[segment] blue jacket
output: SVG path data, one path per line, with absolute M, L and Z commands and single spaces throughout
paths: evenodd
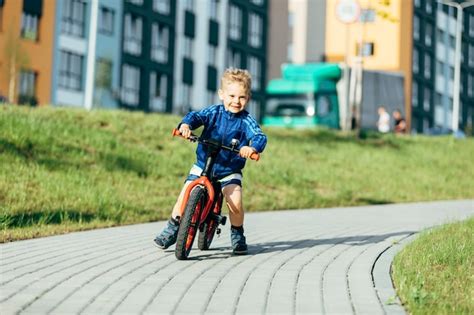
M 237 139 L 240 143 L 238 149 L 243 146 L 250 146 L 256 149 L 259 153 L 263 151 L 267 142 L 267 138 L 253 117 L 245 110 L 235 114 L 227 111 L 223 104 L 219 104 L 210 106 L 200 111 L 190 112 L 183 118 L 182 123 L 188 124 L 192 130 L 204 126 L 201 136 L 206 139 L 211 139 L 219 141 L 225 145 L 230 145 L 232 139 Z M 240 173 L 245 166 L 246 158 L 241 158 L 238 154 L 225 150 L 221 150 L 215 162 L 212 175 L 221 178 L 234 173 Z M 199 143 L 196 151 L 197 159 L 197 166 L 204 168 L 206 156 L 206 149 L 204 145 Z

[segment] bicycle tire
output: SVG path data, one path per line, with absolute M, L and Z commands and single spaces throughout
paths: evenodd
M 219 224 L 218 224 L 217 220 L 213 219 L 209 217 L 203 225 L 202 230 L 200 230 L 198 238 L 198 248 L 201 250 L 207 250 L 209 249 L 213 239 L 215 235 L 215 233 Z M 221 214 L 222 200 L 221 198 L 216 206 L 220 208 L 219 209 L 218 214 Z
M 206 194 L 205 189 L 201 186 L 197 186 L 191 191 L 189 199 L 186 205 L 183 217 L 181 220 L 180 226 L 178 232 L 175 250 L 175 255 L 178 260 L 185 260 L 187 259 L 192 248 L 193 242 L 199 228 L 199 217 L 201 213 L 201 208 L 205 206 L 205 202 L 204 198 Z

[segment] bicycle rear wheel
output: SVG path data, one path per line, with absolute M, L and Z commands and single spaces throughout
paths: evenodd
M 200 230 L 198 238 L 198 248 L 201 250 L 207 250 L 209 249 L 213 239 L 219 223 L 216 219 L 211 218 L 211 216 L 208 216 L 207 220 L 203 223 L 202 230 Z M 216 207 L 218 207 L 217 215 L 221 213 L 222 201 L 222 196 L 220 196 L 219 200 L 215 206 Z
M 196 186 L 191 192 L 187 203 L 185 209 L 183 217 L 181 221 L 178 233 L 175 251 L 175 255 L 178 260 L 184 260 L 188 258 L 190 252 L 197 232 L 199 228 L 199 220 L 202 210 L 205 206 L 205 199 L 206 194 L 205 189 L 201 186 Z

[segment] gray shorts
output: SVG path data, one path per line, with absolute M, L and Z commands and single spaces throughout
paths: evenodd
M 231 184 L 235 184 L 241 187 L 242 187 L 242 174 L 238 173 L 233 173 L 222 178 L 218 179 L 218 181 L 223 189 L 226 186 Z M 186 180 L 187 181 L 192 181 L 200 177 L 202 173 L 203 169 L 197 166 L 198 165 L 193 165 Z

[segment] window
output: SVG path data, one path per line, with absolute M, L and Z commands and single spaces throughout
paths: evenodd
M 431 77 L 431 56 L 429 54 L 425 54 L 424 65 L 424 77 L 428 79 L 432 78 Z
M 436 71 L 437 75 L 442 76 L 444 75 L 444 65 L 441 61 L 437 60 L 436 63 Z
M 453 48 L 454 48 L 456 44 L 456 40 L 454 36 L 453 35 L 449 35 L 449 46 Z
M 469 97 L 474 97 L 474 75 L 469 74 L 468 76 L 467 85 L 467 93 Z
M 166 63 L 168 60 L 169 35 L 169 28 L 161 24 L 153 23 L 152 26 L 152 31 L 151 54 L 151 58 L 156 61 L 162 63 Z
M 263 25 L 262 18 L 258 15 L 253 13 L 249 13 L 249 44 L 254 47 L 259 48 L 257 47 L 261 47 L 262 43 Z
M 193 11 L 194 7 L 194 0 L 182 0 L 183 9 L 189 11 Z
M 2 27 L 3 25 L 3 3 L 2 1 L 4 0 L 0 0 L 0 31 L 4 30 L 3 29 Z
M 29 13 L 23 12 L 22 19 L 22 25 L 21 34 L 22 38 L 23 38 L 35 41 L 38 39 L 39 16 Z
M 164 15 L 168 15 L 170 12 L 170 0 L 153 0 L 153 10 Z
M 98 28 L 101 33 L 109 35 L 112 35 L 114 31 L 114 14 L 115 16 L 114 10 L 111 9 L 106 7 L 101 7 L 99 15 L 99 26 Z
M 376 13 L 374 9 L 362 9 L 360 13 L 359 21 L 363 23 L 375 22 Z
M 135 5 L 141 5 L 143 4 L 143 0 L 127 0 L 125 1 Z
M 469 15 L 469 36 L 474 37 L 474 14 L 470 14 L 472 15 Z
M 182 109 L 183 112 L 188 112 L 191 108 L 191 95 L 192 91 L 191 90 L 191 86 L 185 83 L 184 82 L 181 86 L 181 93 L 179 94 L 180 98 L 180 102 Z
M 219 5 L 219 0 L 210 0 L 209 3 L 209 14 L 210 18 L 216 20 L 218 19 Z
M 232 48 L 228 50 L 228 58 L 227 63 L 228 67 L 233 67 L 240 68 L 241 66 L 241 53 L 235 49 Z
M 129 14 L 125 14 L 124 37 L 124 51 L 130 54 L 135 55 L 140 55 L 142 47 L 142 19 L 136 16 Z
M 242 17 L 242 10 L 238 7 L 234 5 L 230 5 L 229 29 L 229 38 L 235 40 L 239 40 L 241 39 Z
M 415 47 L 413 50 L 412 67 L 413 73 L 418 73 L 419 71 L 419 54 L 417 49 Z
M 316 103 L 316 109 L 317 113 L 316 113 L 318 117 L 323 117 L 328 115 L 331 111 L 331 103 L 330 98 L 326 95 L 321 95 L 317 98 Z
M 86 4 L 81 0 L 67 0 L 63 2 L 62 23 L 62 33 L 80 37 L 84 37 L 85 17 L 85 8 Z
M 121 98 L 122 102 L 128 105 L 133 106 L 138 106 L 139 102 L 140 73 L 140 68 L 136 67 L 126 64 L 122 65 L 122 81 Z
M 474 67 L 474 45 L 472 44 L 470 44 L 468 50 L 468 63 L 469 67 Z
M 166 111 L 167 89 L 168 82 L 166 74 L 161 74 L 153 70 L 150 74 L 150 109 L 153 111 L 157 111 L 162 112 Z
M 430 126 L 429 119 L 427 118 L 423 118 L 423 127 L 422 132 L 426 132 L 428 131 Z
M 217 100 L 216 96 L 216 92 L 214 91 L 207 90 L 207 96 L 206 94 L 207 104 L 216 104 Z
M 433 10 L 433 7 L 432 0 L 426 0 L 426 4 L 425 9 L 426 7 L 426 11 L 428 14 L 432 14 Z
M 413 107 L 417 107 L 418 105 L 418 83 L 415 81 L 414 80 L 412 87 L 412 105 Z
M 193 59 L 192 57 L 194 53 L 193 50 L 193 41 L 190 37 L 184 36 L 183 47 L 183 56 L 189 59 Z
M 252 77 L 252 90 L 256 91 L 260 90 L 261 86 L 260 84 L 261 78 L 261 64 L 260 60 L 253 56 L 249 56 L 248 59 L 248 65 L 249 71 Z
M 419 8 L 421 5 L 421 0 L 414 0 L 414 3 L 417 8 Z
M 435 93 L 435 100 L 434 102 L 435 106 L 441 106 L 442 102 L 442 95 L 439 93 Z
M 432 43 L 433 31 L 433 27 L 432 25 L 427 23 L 425 27 L 425 45 L 429 47 L 431 47 Z
M 82 89 L 82 81 L 83 65 L 83 61 L 84 57 L 80 55 L 71 52 L 65 51 L 61 51 L 60 54 L 59 79 L 58 83 L 60 87 L 70 90 L 76 90 L 78 91 Z
M 427 88 L 425 86 L 424 90 L 423 103 L 423 109 L 428 112 L 430 111 L 431 103 L 432 103 L 431 96 L 431 91 Z
M 361 55 L 365 57 L 374 55 L 374 43 L 372 42 L 364 42 L 362 47 L 362 51 L 359 51 L 360 47 L 360 45 L 358 42 L 356 45 L 356 54 L 358 55 L 362 54 Z
M 413 26 L 413 36 L 415 40 L 419 40 L 420 38 L 420 21 L 417 15 L 414 15 Z
M 211 65 L 215 65 L 217 60 L 217 49 L 216 47 L 212 45 L 208 45 L 208 64 Z
M 35 92 L 36 80 L 37 75 L 34 71 L 22 70 L 20 75 L 20 79 L 19 92 L 20 96 L 33 97 L 35 96 Z
M 256 5 L 260 6 L 264 4 L 264 0 L 250 0 L 250 2 Z

